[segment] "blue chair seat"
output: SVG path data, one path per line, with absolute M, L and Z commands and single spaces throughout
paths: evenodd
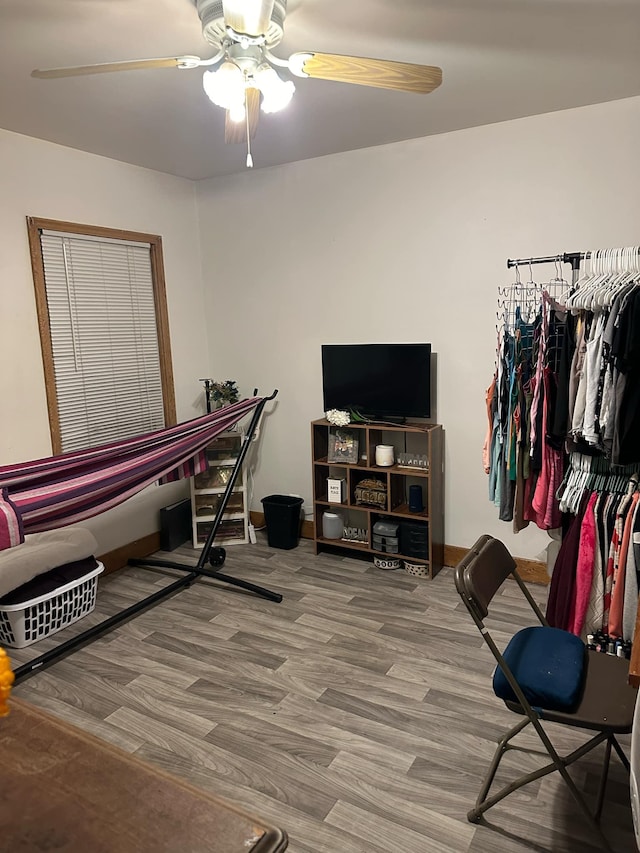
M 566 631 L 552 627 L 536 626 L 520 630 L 511 639 L 503 654 L 504 659 L 527 699 L 533 708 L 570 712 L 578 705 L 581 697 L 585 675 L 586 647 L 578 637 Z M 494 672 L 493 688 L 496 695 L 505 701 L 518 702 L 517 697 L 499 665 Z

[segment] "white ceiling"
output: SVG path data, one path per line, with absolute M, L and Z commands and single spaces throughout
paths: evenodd
M 443 67 L 444 84 L 431 95 L 423 96 L 315 80 L 297 80 L 295 98 L 285 112 L 262 117 L 252 148 L 256 168 L 640 94 L 640 2 L 636 0 L 290 0 L 283 41 L 274 52 L 283 57 L 302 49 L 401 60 Z M 212 55 L 214 51 L 203 39 L 194 0 L 0 0 L 0 127 L 195 180 L 245 170 L 245 147 L 224 144 L 224 112 L 207 100 L 201 85 L 202 70 L 159 69 L 50 80 L 31 79 L 31 69 L 183 54 Z

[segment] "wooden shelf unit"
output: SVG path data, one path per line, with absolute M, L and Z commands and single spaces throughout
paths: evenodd
M 311 422 L 312 467 L 315 552 L 328 551 L 374 556 L 395 556 L 408 562 L 427 566 L 432 579 L 443 565 L 444 549 L 444 432 L 441 425 L 411 423 L 396 426 L 377 424 L 350 424 L 343 428 L 336 427 L 323 418 Z M 394 522 L 420 531 L 423 526 L 428 533 L 426 549 L 419 554 L 387 553 L 373 548 L 373 526 L 379 520 Z M 337 429 L 354 432 L 358 438 L 358 462 L 350 463 L 328 461 L 329 435 Z M 382 467 L 375 464 L 375 449 L 378 444 L 392 444 L 395 449 L 395 458 L 405 452 L 428 457 L 428 470 L 395 465 Z M 322 517 L 324 512 L 335 512 L 342 516 L 345 527 L 365 528 L 367 541 L 328 539 L 322 535 Z M 374 478 L 385 483 L 387 495 L 385 508 L 356 503 L 355 490 L 360 480 Z M 340 503 L 328 501 L 328 477 L 346 480 L 344 500 Z M 409 485 L 421 485 L 424 509 L 419 513 L 409 510 Z

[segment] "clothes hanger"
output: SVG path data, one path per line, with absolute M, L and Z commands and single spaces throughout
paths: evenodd
M 577 301 L 581 295 L 581 291 L 587 286 L 592 274 L 593 264 L 593 252 L 585 252 L 585 260 L 581 276 L 577 282 L 574 290 L 565 297 L 565 307 L 573 312 L 577 310 Z
M 593 250 L 585 253 L 585 261 L 583 274 L 577 283 L 575 290 L 565 299 L 565 306 L 574 313 L 576 313 L 583 308 L 582 302 L 597 274 L 597 270 L 599 250 Z
M 566 498 L 567 508 L 569 512 L 576 513 L 579 507 L 589 474 L 588 464 L 584 455 L 580 454 L 574 473 L 575 475 L 568 491 Z
M 597 309 L 596 297 L 603 287 L 607 285 L 610 280 L 612 273 L 612 251 L 608 248 L 597 252 L 597 259 L 598 273 L 591 282 L 587 293 L 583 294 L 583 309 L 595 312 Z
M 558 309 L 566 310 L 566 301 L 575 290 L 575 286 L 567 281 L 564 277 L 562 266 L 563 259 L 562 256 L 557 256 L 554 263 L 556 273 L 555 277 L 551 283 L 556 291 L 553 295 Z
M 608 283 L 611 272 L 611 258 L 609 249 L 598 250 L 597 264 L 599 273 L 590 284 L 588 291 L 583 292 L 583 308 L 594 312 L 596 296 L 600 291 L 602 287 Z
M 611 306 L 619 292 L 635 282 L 637 278 L 639 269 L 639 257 L 640 247 L 635 246 L 624 248 L 624 269 L 617 290 L 611 294 L 607 305 Z
M 596 295 L 605 284 L 609 281 L 611 274 L 611 250 L 606 249 L 602 250 L 596 250 L 596 263 L 597 273 L 582 294 L 581 307 L 586 310 L 594 311 Z
M 607 260 L 610 266 L 609 277 L 596 290 L 593 296 L 592 302 L 594 310 L 608 306 L 610 306 L 619 291 L 622 284 L 626 282 L 629 268 L 629 251 L 627 248 L 611 249 Z

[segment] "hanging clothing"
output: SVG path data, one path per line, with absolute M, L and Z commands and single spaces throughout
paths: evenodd
M 607 467 L 596 458 L 574 453 L 570 458 L 568 472 L 559 491 L 562 496 L 561 504 L 571 510 L 570 520 L 553 572 L 548 603 L 548 611 L 557 627 L 563 627 L 579 636 L 602 632 L 612 640 L 632 641 L 638 602 L 638 579 L 640 575 L 640 492 L 638 488 L 639 475 L 635 472 L 625 475 L 613 473 L 596 473 Z M 594 469 L 589 470 L 587 459 Z M 636 551 L 635 538 L 639 543 Z
M 483 448 L 483 465 L 485 473 L 489 474 L 491 466 L 490 461 L 491 447 L 494 424 L 494 403 L 497 403 L 495 396 L 497 377 L 497 373 L 495 373 L 491 383 L 485 394 L 488 424 L 487 431 Z
M 569 629 L 573 633 L 580 637 L 584 625 L 590 599 L 595 564 L 596 540 L 596 527 L 595 506 L 598 499 L 597 493 L 593 493 L 588 501 L 580 530 L 576 570 L 575 604 L 573 621 Z
M 620 339 L 617 349 L 617 367 L 625 377 L 624 394 L 620 396 L 618 414 L 619 451 L 617 458 L 618 464 L 631 464 L 640 459 L 640 290 L 636 288 L 630 295 L 619 327 Z
M 489 497 L 499 508 L 499 519 L 512 522 L 514 531 L 518 532 L 533 521 L 543 529 L 557 528 L 560 522 L 559 504 L 554 494 L 564 475 L 564 456 L 563 441 L 552 432 L 555 419 L 559 367 L 563 345 L 565 313 L 557 311 L 555 305 L 545 292 L 536 290 L 534 303 L 509 305 L 513 313 L 503 329 L 499 346 L 495 388 L 492 381 L 485 395 L 488 427 L 483 448 L 483 467 L 489 475 Z
M 551 582 L 546 614 L 550 624 L 582 636 L 598 634 L 598 642 L 608 651 L 633 639 L 640 586 L 640 433 L 640 276 L 635 259 L 637 248 L 593 253 L 593 265 L 573 288 L 565 287 L 557 299 L 532 283 L 502 290 L 504 313 L 499 341 L 496 374 L 486 393 L 487 431 L 483 448 L 483 466 L 489 477 L 489 495 L 499 509 L 499 519 L 511 522 L 516 533 L 532 522 L 544 530 L 562 527 L 564 534 Z
M 571 522 L 568 531 L 564 537 L 554 566 L 546 612 L 546 617 L 550 626 L 560 628 L 568 631 L 572 629 L 574 623 L 576 608 L 575 598 L 576 572 L 579 551 L 582 520 L 587 508 L 589 498 L 585 494 L 578 512 Z
M 628 554 L 638 500 L 640 495 L 636 492 L 632 497 L 625 519 L 619 558 L 614 574 L 608 625 L 608 634 L 616 639 L 624 636 L 623 620 L 627 565 Z
M 636 505 L 632 526 L 631 535 L 627 557 L 625 577 L 625 588 L 623 610 L 623 639 L 633 639 L 634 635 L 637 613 L 639 590 L 640 558 L 640 500 Z
M 623 537 L 623 531 L 627 513 L 632 500 L 631 496 L 627 495 L 620 498 L 616 508 L 604 581 L 604 595 L 602 628 L 607 631 L 609 623 L 611 603 L 615 579 L 618 573 Z
M 588 600 L 587 609 L 582 626 L 585 634 L 593 634 L 601 629 L 602 625 L 604 586 L 604 568 L 605 562 L 603 557 L 604 547 L 604 527 L 602 515 L 611 497 L 605 493 L 597 496 L 594 506 L 594 563 L 592 571 L 591 587 L 588 593 Z M 583 563 L 583 572 L 587 568 Z

